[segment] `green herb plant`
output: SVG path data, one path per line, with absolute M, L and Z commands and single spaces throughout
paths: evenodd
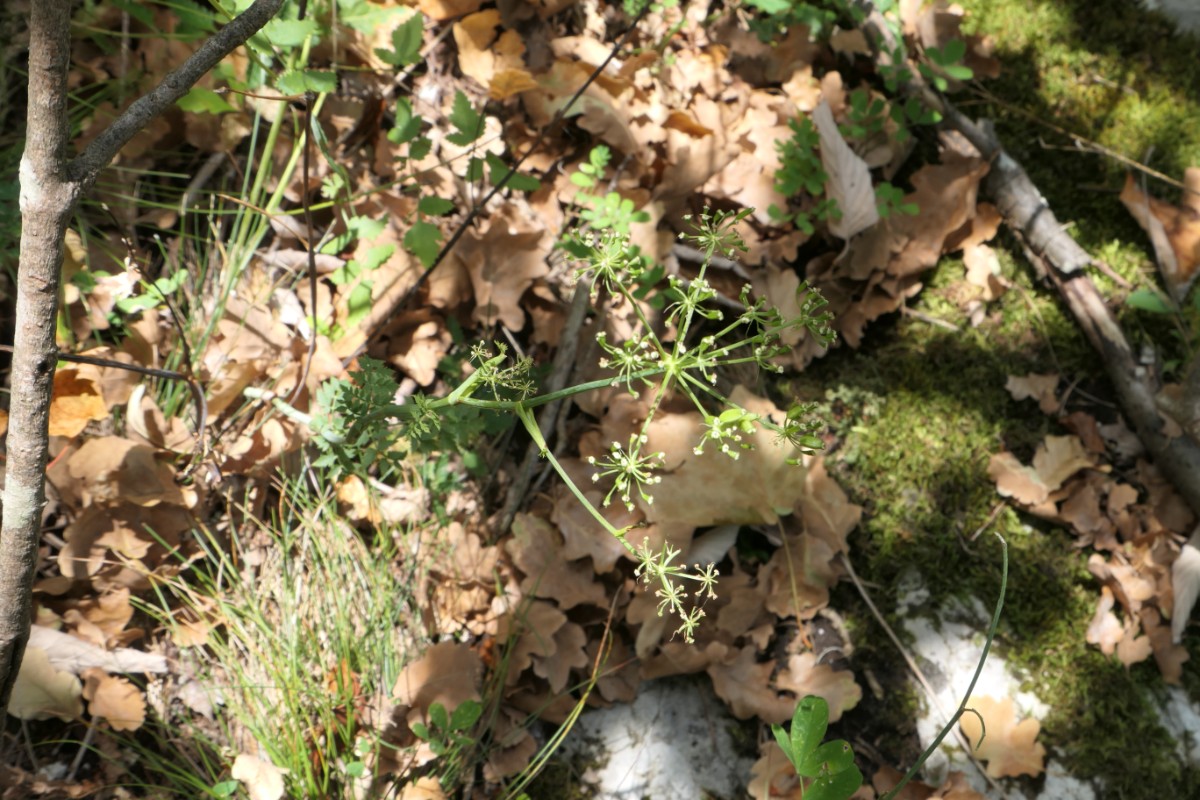
M 433 702 L 428 711 L 429 725 L 419 722 L 411 724 L 412 731 L 420 739 L 429 744 L 431 750 L 438 758 L 439 780 L 443 787 L 448 789 L 457 785 L 459 773 L 467 761 L 467 754 L 476 746 L 476 737 L 470 735 L 482 715 L 483 707 L 479 701 L 466 700 L 449 713 L 441 703 Z
M 756 428 L 765 428 L 800 454 L 814 452 L 822 446 L 809 405 L 793 405 L 782 420 L 773 420 L 735 405 L 716 388 L 718 371 L 734 365 L 753 364 L 773 373 L 781 370 L 773 361 L 787 351 L 780 337 L 789 330 L 805 330 L 826 346 L 834 340 L 824 299 L 805 284 L 798 287 L 799 314 L 786 319 L 762 300 L 752 301 L 749 286 L 740 295 L 744 311 L 731 321 L 708 304 L 717 294 L 704 277 L 713 256 L 732 257 L 745 247 L 734 227 L 752 212 L 729 213 L 706 210 L 693 220 L 695 232 L 683 236 L 704 254 L 698 277 L 686 284 L 672 277 L 664 291 L 667 329 L 678 331 L 673 341 L 662 341 L 635 296 L 647 264 L 622 233 L 585 231 L 568 239 L 563 248 L 579 261 L 578 276 L 589 281 L 593 290 L 622 297 L 639 316 L 641 329 L 627 340 L 614 343 L 601 333 L 597 340 L 605 354 L 601 364 L 613 372 L 612 377 L 538 395 L 527 358 L 510 363 L 504 346 L 475 345 L 471 355 L 475 370 L 444 398 L 415 395 L 402 406 L 391 403 L 393 388 L 384 366 L 365 359 L 354 381 L 329 381 L 318 397 L 319 410 L 309 417 L 274 399 L 280 411 L 310 426 L 319 455 L 317 463 L 334 474 L 361 473 L 379 463 L 390 463 L 416 441 L 437 439 L 449 414 L 459 409 L 516 417 L 582 506 L 638 560 L 636 574 L 656 591 L 660 614 L 669 612 L 680 620 L 679 634 L 690 642 L 704 610 L 691 604 L 683 581 L 696 583 L 692 601 L 712 596 L 718 576 L 712 564 L 695 573 L 674 561 L 681 553 L 668 545 L 655 553 L 628 528 L 615 528 L 575 484 L 546 444 L 535 418 L 536 408 L 555 400 L 602 387 L 623 385 L 631 394 L 649 393 L 649 410 L 641 427 L 624 442 L 614 442 L 606 456 L 591 459 L 595 481 L 608 485 L 604 506 L 615 499 L 632 509 L 636 498 L 650 504 L 664 454 L 647 451 L 647 430 L 666 397 L 679 394 L 689 399 L 702 415 L 703 429 L 694 448 L 698 454 L 711 447 L 736 460 Z

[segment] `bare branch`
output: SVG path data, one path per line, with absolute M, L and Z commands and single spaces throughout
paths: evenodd
M 274 17 L 284 0 L 256 0 L 249 8 L 226 25 L 203 45 L 179 67 L 170 73 L 152 90 L 134 102 L 69 165 L 69 174 L 75 180 L 88 185 L 130 139 L 187 93 L 196 82 L 213 68 L 226 56 L 252 36 Z

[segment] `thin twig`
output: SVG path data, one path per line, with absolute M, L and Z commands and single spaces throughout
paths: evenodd
M 900 640 L 874 603 L 870 595 L 856 574 L 849 559 L 844 554 L 838 553 L 845 570 L 871 612 L 888 637 L 901 655 L 909 669 L 922 688 L 930 702 L 948 724 L 953 718 L 941 704 L 936 693 L 907 649 Z M 973 754 L 971 746 L 960 729 L 956 725 L 953 732 L 958 742 L 974 765 L 993 788 L 1007 796 L 997 782 L 989 776 L 983 766 Z

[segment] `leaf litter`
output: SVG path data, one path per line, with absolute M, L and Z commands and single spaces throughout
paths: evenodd
M 999 225 L 996 209 L 975 201 L 988 164 L 952 134 L 939 138 L 937 162 L 918 166 L 902 199 L 921 211 L 879 218 L 870 169 L 898 170 L 908 149 L 844 136 L 854 78 L 830 67 L 832 52 L 861 53 L 850 32 L 821 45 L 798 26 L 768 47 L 731 15 L 701 26 L 707 2 L 648 14 L 628 50 L 609 62 L 566 115 L 573 134 L 558 133 L 527 162 L 542 187 L 494 198 L 421 289 L 419 308 L 399 306 L 429 263 L 429 251 L 412 246 L 414 229 L 443 242 L 478 196 L 471 159 L 511 164 L 610 54 L 605 3 L 580 2 L 581 21 L 564 29 L 561 1 L 484 7 L 480 0 L 420 0 L 422 51 L 437 66 L 408 76 L 427 118 L 451 121 L 426 131 L 431 145 L 423 156 L 383 128 L 372 100 L 337 97 L 321 123 L 340 149 L 337 168 L 310 142 L 313 172 L 306 187 L 296 171 L 280 189 L 289 207 L 349 179 L 355 200 L 329 223 L 335 245 L 317 254 L 319 286 L 301 274 L 312 232 L 295 216 L 270 212 L 274 243 L 253 256 L 221 304 L 200 277 L 184 276 L 182 287 L 195 305 L 217 315 L 202 336 L 189 336 L 215 439 L 202 455 L 213 474 L 261 488 L 309 436 L 306 428 L 245 397 L 246 388 L 264 388 L 311 412 L 321 382 L 350 374 L 343 361 L 364 347 L 400 372 L 402 392 L 443 387 L 446 361 L 461 363 L 460 336 L 535 330 L 530 342 L 543 353 L 557 345 L 568 291 L 553 248 L 576 203 L 576 187 L 562 178 L 583 163 L 569 136 L 583 136 L 622 155 L 610 188 L 650 220 L 630 225 L 633 241 L 670 275 L 688 275 L 673 234 L 699 200 L 757 209 L 738 229 L 750 248 L 742 266 L 756 297 L 792 311 L 802 277 L 825 294 L 842 343 L 859 348 L 869 323 L 903 306 L 941 256 L 961 250 L 979 314 L 1007 289 L 987 244 Z M 804 694 L 820 694 L 836 720 L 863 697 L 854 673 L 816 658 L 808 633 L 843 574 L 838 562 L 861 515 L 815 457 L 790 468 L 787 453 L 763 439 L 731 468 L 723 455 L 692 453 L 700 416 L 667 406 L 649 432 L 668 465 L 652 505 L 604 509 L 615 524 L 687 552 L 710 542 L 704 558 L 723 563 L 722 586 L 693 645 L 672 638 L 646 592 L 634 591 L 629 555 L 594 523 L 562 487 L 547 487 L 506 531 L 494 531 L 462 497 L 458 519 L 438 527 L 424 487 L 341 482 L 337 498 L 356 525 L 409 524 L 432 555 L 416 589 L 421 622 L 434 644 L 408 663 L 392 688 L 382 735 L 400 748 L 384 765 L 408 782 L 402 797 L 441 797 L 436 781 L 411 770 L 434 756 L 410 731 L 439 702 L 446 710 L 482 697 L 490 676 L 502 673 L 485 779 L 495 782 L 522 770 L 537 748 L 529 719 L 565 720 L 583 683 L 596 678 L 589 706 L 630 701 L 643 678 L 704 672 L 735 715 L 780 723 Z M 145 692 L 118 672 L 157 673 L 157 664 L 125 660 L 129 645 L 147 637 L 129 603 L 179 572 L 177 556 L 200 558 L 192 536 L 226 497 L 218 483 L 184 476 L 193 448 L 183 410 L 120 370 L 73 365 L 58 370 L 51 413 L 53 513 L 65 522 L 50 574 L 38 584 L 39 624 L 94 648 L 79 681 L 39 645 L 32 647 L 13 703 L 23 717 L 89 715 L 114 731 L 137 730 L 147 714 Z M 1006 498 L 1077 529 L 1104 589 L 1088 638 L 1128 663 L 1155 655 L 1170 680 L 1186 656 L 1162 637 L 1180 505 L 1142 461 L 1127 484 L 1112 477 L 1095 445 L 1075 436 L 1048 437 L 1029 466 L 1001 453 L 989 469 Z M 68 241 L 68 272 L 105 265 L 110 275 L 72 282 L 65 306 L 77 342 L 110 329 L 114 310 L 136 299 L 117 344 L 104 344 L 103 356 L 154 369 L 173 364 L 187 322 L 153 299 L 136 264 L 150 262 L 148 249 L 107 232 Z M 224 156 L 245 144 L 257 114 L 274 119 L 282 103 L 230 94 L 216 113 L 175 113 L 138 136 L 122 153 L 123 177 L 187 142 L 204 156 Z M 812 193 L 780 191 L 781 142 L 794 138 L 793 121 L 813 118 L 825 185 L 844 213 L 823 228 L 844 243 L 813 250 L 820 235 L 769 215 L 772 205 L 794 218 L 814 214 Z M 627 438 L 647 409 L 617 388 L 580 399 L 565 467 L 598 506 L 585 458 Z M 1033 734 L 996 711 L 1000 736 L 990 742 L 997 774 L 1035 774 Z M 396 25 L 368 31 L 342 24 L 343 65 L 375 70 L 403 20 L 378 6 Z M 281 797 L 285 774 L 269 761 L 242 751 L 231 769 L 253 797 Z M 168 37 L 138 39 L 142 85 L 185 57 L 194 44 Z M 926 12 L 904 11 L 910 31 L 932 45 L 955 35 L 961 14 L 940 5 Z M 74 82 L 124 75 L 119 55 L 88 46 L 75 54 Z M 704 538 L 720 525 L 759 530 L 777 545 L 766 559 L 743 557 L 734 538 Z M 198 648 L 221 619 L 181 608 L 174 646 Z M 778 755 L 766 741 L 753 783 L 784 797 Z M 767 417 L 781 412 L 759 389 L 732 379 L 732 400 Z M 1010 382 L 1054 414 L 1055 386 L 1035 376 Z M 450 203 L 432 214 L 391 182 L 404 177 Z M 796 337 L 785 366 L 801 369 L 824 350 L 810 338 Z M 101 103 L 83 124 L 80 144 L 100 131 L 117 109 Z M 286 125 L 271 158 L 280 174 L 296 143 Z M 984 42 L 970 41 L 977 75 L 991 71 Z M 952 779 L 932 797 L 975 797 Z M 164 209 L 137 222 L 169 227 L 176 212 Z M 604 326 L 630 325 L 620 308 L 606 307 Z M 471 123 L 484 134 L 477 143 L 458 143 Z M 241 55 L 230 58 L 232 74 L 244 76 L 248 65 Z M 165 31 L 175 20 L 161 8 L 152 17 Z M 264 490 L 244 511 L 264 514 Z M 104 193 L 136 192 L 117 182 Z

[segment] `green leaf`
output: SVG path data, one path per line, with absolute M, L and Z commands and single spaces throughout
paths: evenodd
M 863 776 L 856 766 L 852 765 L 849 769 L 835 775 L 828 775 L 817 777 L 805 791 L 804 796 L 805 800 L 846 800 L 852 796 L 863 783 Z
M 440 250 L 439 243 L 443 237 L 437 226 L 421 220 L 417 220 L 406 233 L 403 240 L 404 246 L 418 258 L 426 268 L 432 266 Z
M 844 740 L 834 740 L 821 745 L 806 758 L 797 769 L 798 774 L 811 777 L 823 774 L 836 775 L 846 770 L 854 764 L 854 753 L 849 743 Z
M 828 724 L 828 704 L 823 698 L 809 694 L 798 703 L 793 716 L 790 734 L 792 756 L 802 765 L 813 751 L 818 747 L 825 735 Z
M 393 17 L 400 12 L 400 8 L 393 6 L 384 6 L 364 0 L 338 0 L 337 22 L 343 24 L 363 33 L 371 33 L 389 24 Z
M 1151 289 L 1142 288 L 1133 292 L 1126 298 L 1126 304 L 1134 308 L 1156 314 L 1172 314 L 1172 309 L 1161 294 Z
M 966 42 L 960 39 L 952 39 L 946 43 L 941 52 L 943 60 L 938 62 L 944 66 L 959 62 L 965 57 L 966 51 Z
M 189 92 L 177 101 L 177 105 L 185 112 L 219 114 L 233 111 L 234 107 L 226 101 L 224 97 L 212 90 L 194 86 Z
M 317 24 L 315 19 L 310 17 L 303 20 L 293 20 L 273 19 L 263 28 L 263 32 L 273 44 L 279 47 L 296 47 L 302 45 L 307 37 L 317 32 Z
M 431 140 L 426 137 L 419 137 L 410 143 L 408 157 L 413 160 L 418 161 L 422 160 L 430 153 L 432 145 Z
M 581 188 L 589 189 L 596 186 L 597 180 L 581 171 L 571 174 L 569 179 L 571 183 Z M 588 165 L 581 165 L 581 168 Z
M 395 123 L 393 127 L 388 133 L 387 137 L 390 142 L 397 144 L 412 142 L 420 132 L 423 122 L 422 117 L 414 112 L 410 101 L 406 98 L 400 98 L 397 102 L 395 112 Z M 414 147 L 410 144 L 410 158 Z
M 221 781 L 213 785 L 211 792 L 215 797 L 232 797 L 237 791 L 241 783 L 237 780 Z
M 372 283 L 364 279 L 352 289 L 346 300 L 348 313 L 345 323 L 347 329 L 354 329 L 360 321 L 368 315 L 372 307 Z
M 420 12 L 414 13 L 392 32 L 393 50 L 389 51 L 377 48 L 375 52 L 384 62 L 397 67 L 407 66 L 420 60 L 420 49 L 423 42 L 424 28 L 424 17 Z
M 361 777 L 365 772 L 366 767 L 364 762 L 360 761 L 356 761 L 346 764 L 346 774 L 353 778 Z
M 482 134 L 484 128 L 481 115 L 476 111 L 469 100 L 463 92 L 460 90 L 456 92 L 449 120 L 459 133 L 447 135 L 446 139 L 457 146 L 465 146 L 477 140 Z
M 486 159 L 490 172 L 490 178 L 493 185 L 499 185 L 513 171 L 496 154 L 488 153 Z M 506 181 L 505 186 L 516 191 L 536 191 L 541 185 L 539 180 L 530 176 L 515 173 Z
M 300 95 L 310 91 L 317 93 L 329 93 L 335 91 L 337 87 L 337 77 L 335 72 L 311 69 L 284 72 L 277 79 L 275 83 L 277 89 L 286 95 Z
M 448 213 L 454 209 L 455 205 L 453 201 L 443 198 L 435 196 L 421 197 L 418 203 L 418 210 L 421 214 L 433 216 L 439 216 Z
M 440 703 L 434 702 L 429 709 L 429 718 L 436 729 L 443 731 L 449 729 L 449 716 L 444 706 Z
M 787 733 L 783 727 L 777 724 L 771 724 L 771 730 L 780 748 L 795 768 L 796 764 L 791 753 L 791 741 Z
M 451 730 L 459 732 L 468 730 L 474 726 L 482 714 L 482 705 L 478 701 L 466 700 L 457 707 L 451 716 L 449 726 Z
M 372 271 L 376 269 L 388 260 L 395 251 L 396 247 L 395 244 L 390 244 L 377 245 L 370 248 L 359 262 L 363 271 Z

